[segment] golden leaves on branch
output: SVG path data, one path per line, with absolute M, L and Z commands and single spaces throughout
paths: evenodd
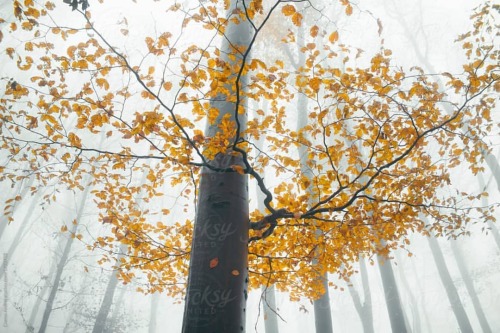
M 295 6 L 290 4 L 289 4 L 282 6 L 282 12 L 285 16 L 290 17 L 292 21 L 295 26 L 299 27 L 302 25 L 302 21 L 303 17 L 301 13 L 297 12 Z

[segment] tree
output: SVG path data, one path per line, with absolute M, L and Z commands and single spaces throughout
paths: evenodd
M 183 293 L 190 258 L 184 330 L 213 331 L 223 327 L 244 328 L 244 304 L 246 289 L 268 284 L 290 293 L 292 300 L 320 295 L 327 272 L 350 275 L 352 263 L 359 255 L 383 252 L 406 240 L 409 231 L 461 234 L 469 222 L 493 219 L 491 207 L 481 207 L 479 194 L 462 194 L 449 177 L 454 171 L 477 173 L 483 169 L 484 152 L 491 149 L 484 139 L 491 135 L 498 120 L 491 114 L 500 86 L 498 72 L 498 47 L 494 42 L 494 20 L 498 9 L 488 0 L 472 13 L 473 30 L 458 38 L 466 53 L 462 73 L 427 73 L 418 67 L 406 70 L 394 64 L 391 51 L 381 44 L 378 50 L 363 53 L 338 41 L 342 33 L 309 2 L 216 1 L 174 4 L 167 11 L 154 1 L 139 5 L 154 10 L 154 22 L 162 29 L 153 29 L 133 51 L 127 47 L 136 28 L 131 17 L 123 17 L 119 28 L 109 29 L 98 13 L 107 3 L 92 3 L 92 11 L 75 10 L 70 18 L 54 14 L 54 2 L 13 1 L 13 20 L 2 39 L 2 63 L 7 64 L 0 102 L 1 183 L 18 182 L 34 175 L 34 190 L 54 185 L 83 190 L 83 186 L 93 186 L 92 195 L 102 221 L 112 235 L 98 236 L 93 247 L 108 248 L 117 241 L 129 246 L 119 275 L 127 283 L 142 269 L 151 283 L 148 291 L 165 290 L 170 296 Z M 307 27 L 308 34 L 301 50 L 306 63 L 298 69 L 284 59 L 252 53 L 269 32 L 269 22 L 280 19 L 288 25 L 287 31 L 278 31 L 284 43 L 294 43 L 304 15 L 314 15 L 317 23 Z M 294 129 L 297 114 L 293 105 L 298 90 L 313 104 L 306 127 Z M 248 210 L 247 182 L 255 183 L 264 196 L 264 210 Z M 269 99 L 270 109 L 256 111 L 262 118 L 246 119 L 249 104 Z M 198 203 L 194 228 L 188 207 L 195 199 Z M 346 0 L 340 0 L 347 18 L 356 9 Z M 131 198 L 142 190 L 144 205 L 137 207 Z M 308 175 L 297 153 L 297 148 L 305 150 Z M 257 149 L 255 143 L 263 135 L 266 139 L 266 149 Z M 147 181 L 141 184 L 136 174 L 145 172 Z M 264 170 L 275 171 L 271 179 L 262 177 Z M 345 55 L 340 66 L 334 61 L 340 52 Z M 106 138 L 102 148 L 96 144 L 98 135 Z M 441 88 L 433 80 L 438 75 L 444 84 Z M 57 194 L 45 196 L 46 201 L 57 200 Z M 381 29 L 381 22 L 374 22 L 373 30 Z M 13 201 L 5 203 L 7 215 Z M 88 174 L 92 184 L 82 183 Z M 141 20 L 142 29 L 151 23 Z M 431 219 L 427 226 L 421 215 Z

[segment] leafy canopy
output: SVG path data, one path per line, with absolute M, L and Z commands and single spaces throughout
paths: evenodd
M 10 76 L 4 77 L 0 101 L 1 175 L 2 187 L 34 178 L 32 192 L 49 189 L 44 199 L 49 203 L 57 199 L 57 188 L 80 190 L 91 185 L 94 204 L 103 227 L 101 234 L 82 238 L 93 249 L 112 250 L 116 242 L 128 245 L 129 256 L 121 260 L 121 276 L 126 283 L 141 271 L 149 278 L 149 291 L 164 289 L 173 296 L 183 291 L 191 243 L 193 207 L 201 168 L 221 153 L 243 154 L 245 165 L 219 171 L 246 173 L 259 194 L 251 200 L 249 264 L 251 286 L 272 284 L 296 297 L 303 295 L 315 297 L 321 293 L 320 278 L 326 272 L 351 273 L 350 263 L 361 254 L 386 253 L 413 232 L 445 234 L 462 234 L 468 222 L 493 218 L 490 207 L 477 207 L 481 195 L 462 193 L 451 184 L 450 173 L 454 167 L 469 168 L 474 174 L 482 170 L 483 157 L 491 150 L 486 140 L 498 127 L 492 114 L 500 87 L 498 69 L 499 51 L 493 26 L 499 9 L 486 0 L 472 15 L 473 30 L 459 37 L 466 59 L 461 73 L 426 73 L 420 68 L 404 69 L 393 62 L 392 51 L 381 44 L 379 51 L 368 54 L 341 42 L 342 35 L 331 21 L 309 2 L 247 1 L 245 9 L 226 12 L 230 0 L 177 3 L 167 8 L 166 2 L 131 3 L 132 8 L 161 8 L 161 16 L 141 42 L 130 45 L 147 24 L 128 23 L 135 17 L 123 17 L 117 26 L 92 18 L 106 8 L 107 2 L 93 1 L 91 11 L 69 13 L 66 5 L 58 8 L 54 2 L 14 1 L 11 18 L 3 17 L 1 23 L 9 26 L 0 37 L 2 48 L 1 60 Z M 250 19 L 253 31 L 251 46 L 232 45 L 234 54 L 244 53 L 243 62 L 224 62 L 219 48 L 229 22 L 236 23 Z M 234 102 L 236 119 L 248 115 L 246 125 L 220 116 L 212 101 L 221 98 Z M 348 17 L 356 9 L 346 0 L 327 8 L 337 17 Z M 12 202 L 28 199 L 17 196 L 6 201 L 4 214 L 11 215 Z M 222 129 L 213 136 L 207 136 L 204 129 L 208 123 Z M 297 129 L 296 122 L 301 112 L 307 112 L 307 124 Z M 298 96 L 308 100 L 308 111 L 296 108 Z M 257 209 L 256 197 L 264 203 L 265 209 Z M 437 77 L 446 84 L 442 90 L 435 81 Z M 104 250 L 102 262 L 110 259 Z M 373 27 L 381 32 L 381 21 Z M 243 87 L 242 76 L 249 78 Z M 293 56 L 303 59 L 295 64 Z

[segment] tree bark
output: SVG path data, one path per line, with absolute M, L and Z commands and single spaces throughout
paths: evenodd
M 328 281 L 326 277 L 322 277 L 323 286 L 325 290 L 324 294 L 318 299 L 314 301 L 314 307 L 315 321 L 316 333 L 332 333 L 333 331 L 332 319 L 330 301 L 328 289 Z
M 497 227 L 495 223 L 489 220 L 488 221 L 488 226 L 492 234 L 498 249 L 500 249 L 500 234 Z M 486 191 L 487 189 L 488 184 L 485 182 L 484 178 L 481 173 L 478 173 L 478 180 L 480 188 L 482 191 Z M 481 204 L 485 207 L 489 205 L 488 198 L 483 196 L 481 199 Z M 496 184 L 500 186 L 500 182 Z
M 243 155 L 230 152 L 218 154 L 210 164 L 212 168 L 206 166 L 202 169 L 199 190 L 199 195 L 192 244 L 182 332 L 187 333 L 223 333 L 244 332 L 248 279 L 248 245 L 249 217 L 247 176 L 236 172 L 218 172 L 213 169 L 227 170 L 236 165 L 243 166 Z M 235 52 L 234 46 L 248 48 L 251 40 L 250 24 L 245 20 L 237 24 L 229 20 L 221 50 L 223 60 L 238 68 L 242 66 L 242 57 L 240 52 Z M 222 130 L 218 126 L 224 117 L 240 125 L 240 129 L 245 129 L 247 119 L 236 111 L 243 101 L 238 105 L 228 100 L 229 96 L 221 95 L 210 103 L 220 111 L 216 122 L 208 126 L 205 136 L 212 137 Z M 227 13 L 233 13 L 236 9 L 245 10 L 241 2 L 233 0 Z M 228 84 L 224 87 L 234 95 L 237 91 L 237 87 Z M 244 76 L 239 81 L 239 90 L 245 86 Z M 236 137 L 230 139 L 230 145 L 235 144 Z M 231 73 L 236 77 L 239 73 Z
M 364 301 L 362 304 L 361 302 L 359 294 L 354 286 L 350 285 L 348 288 L 358 314 L 361 320 L 363 328 L 363 333 L 374 333 L 373 320 L 372 306 L 371 295 L 370 287 L 368 279 L 368 274 L 364 257 L 360 256 L 359 258 L 360 268 L 360 272 L 362 283 Z
M 157 315 L 158 307 L 159 295 L 158 293 L 154 293 L 151 298 L 150 317 L 148 328 L 148 333 L 156 333 L 157 321 Z
M 492 331 L 487 320 L 475 289 L 473 281 L 467 269 L 466 264 L 459 246 L 455 240 L 451 240 L 451 245 L 452 251 L 456 260 L 460 273 L 465 285 L 468 292 L 471 298 L 473 306 L 475 310 L 478 320 L 483 331 L 483 333 L 491 333 Z
M 113 303 L 113 299 L 117 284 L 118 284 L 118 278 L 116 270 L 113 270 L 111 273 L 101 305 L 98 313 L 96 319 L 93 329 L 92 333 L 101 333 L 105 332 L 106 325 L 106 321 L 111 307 Z M 126 250 L 127 246 L 123 244 L 121 244 L 119 249 L 119 253 L 117 257 L 117 267 L 120 263 L 120 260 L 123 256 Z M 111 326 L 110 328 L 112 331 L 113 329 Z
M 74 239 L 74 237 L 68 237 L 63 251 L 60 259 L 59 260 L 55 274 L 53 285 L 49 295 L 40 326 L 38 333 L 45 333 L 48 323 L 53 307 L 54 302 L 61 280 L 62 275 L 69 256 Z M 76 221 L 80 219 L 82 215 L 90 188 L 90 186 L 86 186 L 81 198 L 80 202 L 80 206 L 78 206 Z M 78 223 L 73 223 L 70 230 L 70 235 L 76 235 Z
M 273 285 L 268 287 L 262 286 L 262 292 L 264 315 L 265 333 L 279 333 L 276 311 L 277 311 L 275 299 L 275 289 Z
M 192 245 L 190 266 L 183 325 L 183 333 L 221 333 L 244 332 L 245 328 L 245 305 L 247 297 L 248 216 L 247 177 L 234 172 L 230 173 L 220 173 L 204 169 L 201 180 L 199 190 L 198 215 L 196 219 Z M 226 168 L 233 164 L 237 164 L 234 157 L 219 155 L 216 159 L 217 167 Z
M 469 320 L 452 279 L 447 267 L 443 254 L 439 246 L 437 239 L 431 235 L 432 236 L 427 237 L 431 251 L 437 267 L 439 275 L 447 294 L 449 301 L 462 333 L 472 333 L 473 331 Z
M 407 329 L 404 318 L 404 314 L 402 309 L 400 297 L 391 263 L 389 260 L 385 260 L 379 255 L 377 255 L 380 273 L 383 285 L 384 293 L 388 312 L 392 331 L 394 333 L 406 333 Z

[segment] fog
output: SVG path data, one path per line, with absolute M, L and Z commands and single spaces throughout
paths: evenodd
M 0 201 L 5 212 L 1 219 L 0 248 L 3 258 L 0 274 L 0 333 L 39 332 L 52 290 L 54 298 L 45 332 L 92 332 L 105 296 L 113 288 L 111 307 L 105 319 L 105 332 L 182 332 L 184 305 L 183 295 L 174 291 L 186 288 L 187 277 L 162 286 L 163 292 L 148 293 L 152 285 L 147 269 L 132 268 L 120 274 L 112 268 L 127 250 L 114 237 L 112 226 L 95 196 L 95 191 L 110 192 L 103 184 L 88 185 L 92 180 L 77 179 L 83 186 L 72 188 L 55 177 L 43 183 L 34 177 L 17 180 L 2 176 L 0 180 Z M 364 67 L 381 47 L 392 50 L 392 66 L 408 69 L 419 66 L 426 73 L 463 73 L 463 65 L 466 60 L 456 36 L 471 30 L 470 14 L 482 1 L 395 1 L 353 1 L 353 14 L 347 17 L 344 7 L 338 1 L 284 1 L 282 6 L 292 3 L 303 12 L 305 30 L 316 23 L 339 32 L 339 43 L 362 50 L 358 59 L 348 59 L 347 66 Z M 144 47 L 145 36 L 157 37 L 168 30 L 172 35 L 171 42 L 180 51 L 195 42 L 209 50 L 223 39 L 194 25 L 182 26 L 186 11 L 165 12 L 175 1 L 90 0 L 89 12 L 96 27 L 115 49 L 126 55 L 131 63 L 146 68 L 161 63 L 176 88 L 180 81 L 181 55 L 153 58 Z M 500 332 L 500 241 L 498 237 L 498 224 L 476 219 L 464 224 L 463 235 L 455 239 L 450 235 L 436 238 L 453 283 L 474 332 L 488 332 L 480 323 L 481 310 L 492 332 Z M 387 260 L 392 266 L 408 332 L 461 332 L 427 237 L 418 232 L 408 231 L 407 242 L 396 243 Z M 391 325 L 377 256 L 373 253 L 363 255 L 369 287 L 369 295 L 359 271 L 363 269 L 357 259 L 352 262 L 354 273 L 348 281 L 332 271 L 328 276 L 333 332 L 365 332 L 354 302 L 357 293 L 361 306 L 370 299 L 374 332 L 391 332 Z M 162 194 L 150 198 L 139 190 L 132 195 L 135 204 L 153 226 L 159 221 L 168 226 L 194 222 L 196 197 L 193 184 L 170 182 L 180 170 L 161 173 L 167 180 L 156 190 Z M 13 81 L 29 86 L 33 71 L 19 71 L 8 58 L 6 47 L 12 47 L 22 54 L 29 32 L 21 30 L 12 31 L 10 23 L 15 20 L 12 3 L 4 0 L 0 5 L 1 28 L 4 36 L 0 39 L 1 123 L 7 122 L 8 106 L 6 92 Z M 485 191 L 488 195 L 478 199 L 479 206 L 494 206 L 500 204 L 500 186 L 493 175 L 500 175 L 500 170 L 483 163 L 484 171 L 474 174 L 465 164 L 450 171 L 450 183 L 462 193 L 452 194 L 459 198 Z M 315 332 L 313 301 L 303 296 L 297 301 L 292 301 L 289 293 L 277 290 L 275 309 L 280 333 Z M 256 44 L 252 57 L 266 59 L 289 59 L 284 49 L 272 46 L 287 35 L 293 24 L 272 18 Z M 263 290 L 255 289 L 249 292 L 246 309 L 246 332 L 266 333 Z M 85 26 L 84 15 L 58 0 L 55 7 L 44 20 L 60 27 Z M 81 136 L 93 147 L 111 150 L 123 147 L 121 137 L 100 132 L 93 136 Z M 151 159 L 151 169 L 135 165 L 122 170 L 128 181 L 122 185 L 130 188 L 147 183 L 147 170 L 153 170 L 157 162 Z M 499 118 L 498 108 L 491 110 L 493 129 L 485 140 L 495 156 L 500 152 Z M 5 144 L 0 151 L 0 172 L 27 175 L 19 165 L 12 168 L 11 153 Z M 124 104 L 124 109 L 147 110 L 153 109 L 156 101 L 144 101 L 137 91 Z M 65 50 L 68 43 L 86 42 L 85 34 L 68 35 L 68 41 L 45 37 L 54 43 L 55 52 Z M 67 90 L 76 94 L 85 80 L 83 75 L 68 76 Z M 275 189 L 286 176 L 275 176 L 266 169 L 264 178 L 270 189 Z M 257 209 L 259 202 L 256 184 L 249 182 L 250 211 Z M 148 143 L 139 142 L 133 148 L 136 155 L 150 154 Z M 109 76 L 111 87 L 126 86 L 125 76 Z M 183 8 L 194 8 L 211 2 L 202 0 L 181 2 Z M 196 118 L 188 105 L 177 107 L 188 120 Z M 250 115 L 267 106 L 256 102 L 248 106 Z M 2 124 L 2 141 L 15 136 Z M 19 102 L 16 107 L 35 113 L 33 105 Z M 69 117 L 67 128 L 77 128 L 77 118 Z M 170 106 L 176 98 L 174 89 L 165 98 Z M 286 125 L 296 124 L 298 116 L 290 114 Z M 105 246 L 97 246 L 100 237 L 110 237 Z M 156 231 L 151 227 L 151 242 L 158 241 Z M 60 150 L 47 158 L 46 165 L 50 165 Z M 204 131 L 205 119 L 193 121 Z M 344 55 L 340 50 L 339 57 L 330 61 L 340 64 Z M 33 133 L 20 138 L 37 141 Z M 440 148 L 432 146 L 428 149 L 437 155 Z M 88 31 L 86 39 L 100 36 Z M 119 275 L 115 288 L 109 282 Z M 168 209 L 169 215 L 161 216 L 161 209 Z M 272 4 L 264 0 L 264 6 L 267 10 Z M 469 280 L 476 291 L 471 295 Z M 175 268 L 183 273 L 185 266 Z M 62 178 L 65 170 L 57 170 Z M 186 195 L 186 187 L 194 190 Z M 19 200 L 7 201 L 18 196 Z

